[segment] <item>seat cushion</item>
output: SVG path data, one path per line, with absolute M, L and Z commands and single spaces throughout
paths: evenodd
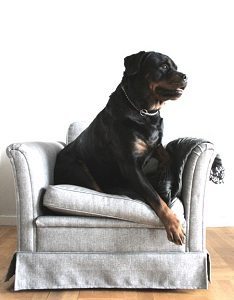
M 85 188 L 71 185 L 50 185 L 46 190 L 43 201 L 44 206 L 45 206 L 51 210 L 64 215 L 96 216 L 103 217 L 112 218 L 153 226 L 154 228 L 163 227 L 163 225 L 155 213 L 147 204 L 140 200 L 130 198 L 126 196 L 110 195 Z M 182 203 L 179 199 L 176 199 L 172 204 L 171 208 L 180 220 L 183 225 L 184 221 L 184 211 Z

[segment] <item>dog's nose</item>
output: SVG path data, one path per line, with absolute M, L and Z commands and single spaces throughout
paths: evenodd
M 187 82 L 187 76 L 185 74 L 181 74 L 182 78 L 184 81 L 185 82 Z

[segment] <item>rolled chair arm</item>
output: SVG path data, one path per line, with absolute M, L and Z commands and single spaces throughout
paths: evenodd
M 56 157 L 58 152 L 64 147 L 62 143 L 56 142 L 52 143 L 38 142 L 26 142 L 28 143 L 14 144 L 10 145 L 7 149 L 7 154 L 10 159 L 14 176 L 16 195 L 17 208 L 18 246 L 19 251 L 35 251 L 35 232 L 34 219 L 42 213 L 40 200 L 44 190 L 48 185 L 53 184 L 53 176 Z
M 187 237 L 186 247 L 186 251 L 190 251 L 195 252 L 200 251 L 204 251 L 206 247 L 205 243 L 206 241 L 206 230 L 204 213 L 205 201 L 205 194 L 207 182 L 208 181 L 212 164 L 216 155 L 213 144 L 208 142 L 203 142 L 194 148 L 190 154 L 188 158 L 184 167 L 182 178 L 182 190 L 181 197 L 184 205 L 185 211 L 185 217 L 187 221 L 186 227 Z

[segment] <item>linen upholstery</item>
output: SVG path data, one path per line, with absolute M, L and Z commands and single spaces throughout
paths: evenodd
M 87 122 L 83 121 L 78 121 L 80 122 L 75 122 L 71 123 L 68 129 L 68 130 L 66 138 L 66 143 L 68 144 L 75 140 L 75 138 L 79 136 L 82 131 L 88 126 Z
M 205 206 L 205 197 L 206 185 L 209 177 L 211 166 L 216 154 L 214 150 L 214 146 L 209 143 L 205 143 L 201 145 L 196 147 L 190 157 L 185 166 L 183 175 L 182 196 L 184 206 L 185 210 L 185 217 L 187 221 L 187 234 L 186 247 L 187 251 L 205 251 L 206 247 L 206 237 L 205 218 L 204 214 Z
M 212 162 L 214 158 L 214 146 L 209 143 L 205 143 L 193 150 L 187 161 L 184 169 L 181 200 L 185 209 L 186 229 L 186 245 L 181 247 L 171 244 L 165 237 L 165 231 L 162 227 L 105 217 L 87 216 L 58 215 L 42 206 L 43 197 L 49 185 L 53 185 L 53 171 L 57 153 L 64 147 L 61 143 L 44 143 L 33 142 L 29 143 L 14 144 L 8 147 L 7 152 L 12 164 L 16 189 L 18 228 L 18 250 L 16 254 L 16 264 L 13 259 L 10 270 L 11 275 L 15 265 L 15 290 L 34 289 L 97 288 L 161 288 L 184 289 L 207 288 L 209 276 L 209 257 L 205 248 L 204 198 L 206 185 Z M 78 131 L 78 123 L 71 124 L 72 131 L 67 134 L 68 142 L 75 138 Z M 66 248 L 66 236 L 70 237 Z M 122 238 L 121 231 L 126 238 Z
M 11 145 L 7 148 L 7 155 L 9 156 L 12 166 L 15 183 L 16 195 L 18 227 L 18 251 L 33 251 L 35 248 L 35 228 L 33 225 L 33 220 L 42 213 L 41 197 L 43 194 L 44 190 L 49 184 L 53 184 L 53 171 L 57 154 L 64 146 L 60 143 L 27 142 L 29 143 L 19 143 Z
M 111 195 L 84 188 L 71 185 L 56 185 L 48 187 L 43 198 L 43 204 L 48 208 L 62 214 L 95 216 L 99 216 L 113 218 L 135 222 L 139 224 L 144 224 L 151 225 L 155 227 L 163 227 L 163 225 L 153 210 L 144 202 L 136 199 L 132 199 L 126 196 Z M 182 224 L 185 223 L 183 206 L 179 198 L 174 200 L 171 208 L 180 220 Z
M 116 252 L 121 253 L 130 252 L 134 253 L 145 252 L 185 252 L 185 245 L 179 246 L 168 242 L 166 232 L 164 229 L 134 227 L 133 225 L 130 227 L 87 227 L 71 227 L 59 226 L 55 227 L 47 226 L 37 226 L 37 252 L 87 252 L 103 252 L 107 253 Z
M 187 289 L 207 288 L 207 275 L 209 272 L 207 261 L 209 260 L 206 253 L 188 253 L 185 255 L 182 253 L 157 253 L 153 252 L 127 253 L 54 253 L 29 253 L 21 252 L 17 254 L 16 274 L 22 274 L 15 284 L 15 290 L 34 289 L 55 289 L 74 288 L 101 288 L 105 287 L 112 288 L 128 288 L 135 289 L 140 288 Z

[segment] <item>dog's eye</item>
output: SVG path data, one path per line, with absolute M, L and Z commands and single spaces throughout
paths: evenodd
M 164 64 L 161 66 L 163 70 L 168 70 L 168 68 L 169 68 L 167 64 Z

